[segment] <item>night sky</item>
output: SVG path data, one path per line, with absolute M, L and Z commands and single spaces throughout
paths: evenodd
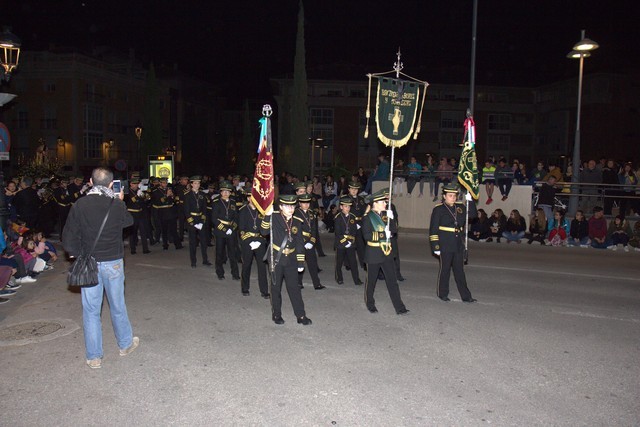
M 298 7 L 297 0 L 175 1 L 151 0 L 67 0 L 47 1 L 21 0 L 12 2 L 14 9 L 3 9 L 0 24 L 11 26 L 14 34 L 21 38 L 24 50 L 42 50 L 53 44 L 87 49 L 93 46 L 106 45 L 121 49 L 125 54 L 131 46 L 145 62 L 153 61 L 156 66 L 175 63 L 186 73 L 214 81 L 223 81 L 226 87 L 242 87 L 241 93 L 256 98 L 270 96 L 269 78 L 291 74 L 293 70 Z M 470 65 L 472 0 L 367 2 L 359 0 L 305 0 L 305 29 L 307 70 L 310 78 L 321 77 L 365 80 L 364 72 L 391 71 L 397 49 L 401 46 L 406 73 L 431 83 L 468 83 Z M 580 38 L 580 29 L 586 29 L 588 36 L 601 45 L 588 61 L 585 71 L 626 71 L 640 68 L 639 50 L 634 44 L 640 37 L 637 21 L 640 8 L 632 1 L 499 1 L 479 0 L 476 84 L 534 86 L 577 75 L 577 62 L 564 57 Z

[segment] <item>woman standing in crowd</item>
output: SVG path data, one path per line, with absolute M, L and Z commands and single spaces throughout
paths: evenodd
M 514 241 L 520 244 L 523 237 L 524 237 L 526 229 L 526 223 L 524 218 L 520 215 L 519 211 L 515 209 L 511 211 L 510 216 L 505 225 L 505 230 L 502 235 L 506 240 L 508 244 Z

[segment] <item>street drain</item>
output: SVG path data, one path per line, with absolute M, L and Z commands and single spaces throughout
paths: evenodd
M 0 328 L 0 346 L 24 345 L 34 343 L 55 339 L 69 334 L 79 329 L 79 326 L 73 321 L 66 319 L 57 319 L 55 320 L 41 320 L 15 324 Z

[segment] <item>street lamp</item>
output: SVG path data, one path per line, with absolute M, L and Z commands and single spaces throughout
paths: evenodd
M 583 74 L 584 58 L 590 56 L 590 51 L 597 49 L 600 46 L 595 42 L 585 37 L 585 30 L 581 30 L 581 41 L 574 45 L 573 50 L 566 57 L 573 59 L 579 59 L 579 68 L 578 91 L 577 104 L 576 123 L 576 127 L 573 151 L 573 158 L 572 162 L 573 166 L 572 180 L 572 184 L 577 184 L 581 181 L 579 176 L 580 170 L 580 124 Z M 579 192 L 579 187 L 574 185 L 572 189 L 568 207 L 570 215 L 574 215 L 578 208 Z
M 134 130 L 136 138 L 137 138 L 138 144 L 137 149 L 138 147 L 137 154 L 137 162 L 136 167 L 137 169 L 141 169 L 141 155 L 140 151 L 141 139 L 143 131 L 143 128 L 139 121 Z
M 59 136 L 58 135 L 57 141 L 57 145 L 63 149 L 63 165 L 66 166 L 66 142 Z
M 317 137 L 319 138 L 309 138 L 309 139 L 311 146 L 311 177 L 315 176 L 315 148 L 320 148 L 320 145 L 317 145 L 318 142 L 322 143 L 323 139 L 322 137 Z
M 10 32 L 9 28 L 5 27 L 3 32 L 0 36 L 0 64 L 2 67 L 2 75 L 0 79 L 9 80 L 11 72 L 17 67 L 19 62 L 20 48 L 21 44 L 20 39 Z
M 105 166 L 109 167 L 110 154 L 110 150 L 114 145 L 114 140 L 112 139 L 109 140 L 104 142 L 105 156 Z

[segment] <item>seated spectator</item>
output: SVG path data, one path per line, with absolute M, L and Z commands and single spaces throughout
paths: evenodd
M 602 207 L 598 206 L 593 208 L 593 216 L 589 220 L 589 237 L 591 241 L 591 247 L 598 249 L 606 249 L 610 244 L 607 235 L 607 224 Z
M 46 262 L 38 257 L 35 253 L 35 242 L 31 239 L 26 239 L 21 236 L 17 241 L 12 243 L 13 250 L 16 257 L 22 259 L 28 275 L 34 275 L 34 273 L 40 273 L 46 268 Z
M 410 162 L 407 166 L 408 173 L 407 178 L 407 196 L 411 198 L 412 192 L 417 182 L 420 178 L 420 175 L 422 170 L 422 166 L 417 160 L 415 156 L 411 156 Z
M 35 249 L 35 253 L 46 262 L 48 266 L 49 266 L 58 259 L 57 255 L 57 251 L 53 245 L 44 237 L 42 232 L 39 231 L 35 231 L 31 234 L 36 246 Z
M 529 239 L 527 243 L 531 245 L 533 241 L 538 241 L 542 246 L 547 233 L 547 219 L 543 209 L 537 208 L 533 217 L 530 223 L 529 230 Z
M 550 162 L 548 166 L 548 171 L 546 175 L 544 176 L 543 181 L 548 181 L 549 177 L 554 176 L 556 179 L 556 181 L 561 181 L 563 177 L 562 171 L 561 170 L 554 162 Z
M 637 208 L 637 201 L 634 197 L 636 196 L 636 191 L 638 187 L 638 178 L 635 174 L 631 163 L 626 163 L 623 167 L 619 175 L 619 180 L 620 184 L 624 185 L 620 194 L 619 214 L 626 216 L 630 207 Z
M 500 158 L 498 162 L 498 165 L 495 169 L 494 173 L 500 192 L 502 196 L 502 201 L 508 200 L 507 199 L 512 186 L 512 171 L 510 167 L 506 164 L 506 159 Z
M 446 157 L 442 157 L 438 166 L 436 170 L 435 177 L 434 197 L 433 200 L 434 202 L 438 200 L 438 194 L 440 183 L 443 187 L 452 181 L 453 176 L 455 169 L 451 165 Z
M 529 181 L 531 185 L 535 185 L 536 182 L 543 181 L 547 173 L 547 171 L 544 167 L 544 163 L 542 162 L 538 162 L 536 168 L 532 170 Z
M 629 245 L 634 248 L 635 251 L 640 251 L 640 220 L 635 222 L 633 229 L 632 234 L 629 241 Z
M 491 236 L 491 232 L 489 224 L 489 220 L 486 213 L 483 209 L 478 209 L 477 212 L 478 216 L 470 221 L 469 238 L 475 241 L 486 242 L 489 237 Z
M 396 174 L 393 179 L 393 194 L 397 196 L 402 197 L 404 192 L 405 175 L 407 171 L 403 160 L 399 159 L 394 168 L 394 174 Z
M 501 234 L 506 240 L 508 244 L 514 241 L 520 244 L 523 237 L 524 237 L 526 229 L 526 223 L 524 218 L 520 215 L 519 211 L 515 209 L 511 211 L 510 216 L 506 223 L 505 227 L 505 231 Z
M 516 159 L 512 166 L 513 178 L 514 182 L 518 185 L 522 185 L 526 183 L 527 179 L 527 174 L 526 167 L 523 163 L 519 163 Z
M 482 177 L 481 181 L 485 184 L 485 189 L 487 194 L 487 198 L 486 205 L 490 204 L 493 200 L 492 199 L 492 195 L 494 190 L 495 184 L 495 172 L 496 168 L 490 159 L 485 162 L 485 165 L 482 170 Z
M 433 156 L 426 154 L 427 161 L 422 168 L 422 175 L 420 178 L 420 193 L 418 197 L 423 197 L 424 182 L 429 182 L 430 197 L 434 197 L 435 183 L 435 164 Z
M 624 216 L 620 214 L 615 217 L 613 221 L 609 225 L 607 235 L 610 242 L 608 249 L 617 250 L 619 243 L 623 246 L 625 252 L 629 251 L 628 245 L 632 232 L 628 221 L 624 219 Z
M 590 243 L 588 223 L 586 219 L 582 210 L 577 210 L 575 217 L 571 222 L 570 229 L 570 235 L 568 239 L 568 246 L 579 246 L 585 248 L 589 247 Z
M 338 192 L 337 183 L 333 180 L 333 176 L 329 174 L 326 177 L 326 181 L 324 186 L 323 205 L 325 209 L 330 205 L 335 203 L 338 196 Z
M 570 230 L 570 222 L 566 219 L 564 210 L 554 210 L 553 219 L 548 222 L 548 234 L 545 243 L 552 246 L 566 246 Z
M 496 209 L 493 213 L 489 221 L 491 236 L 487 240 L 487 242 L 492 242 L 495 237 L 498 244 L 499 243 L 506 226 L 506 217 L 501 209 Z
M 324 216 L 323 221 L 329 233 L 334 233 L 335 225 L 335 218 L 338 212 L 337 208 L 335 204 L 331 204 L 328 209 Z
M 373 172 L 370 176 L 367 182 L 364 192 L 368 194 L 372 193 L 372 183 L 375 181 L 389 181 L 390 167 L 389 162 L 383 152 L 378 154 L 378 164 Z

